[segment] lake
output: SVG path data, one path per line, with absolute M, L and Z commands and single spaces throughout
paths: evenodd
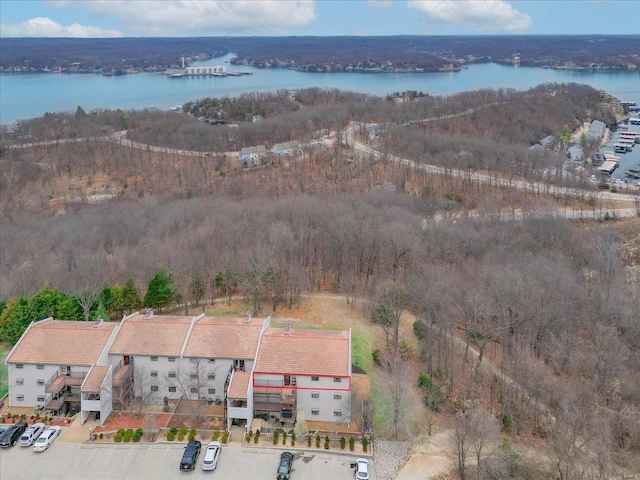
M 628 71 L 577 71 L 508 66 L 489 63 L 471 65 L 459 72 L 434 73 L 374 74 L 352 73 L 309 73 L 283 69 L 258 69 L 249 67 L 228 65 L 230 71 L 251 71 L 253 75 L 218 77 L 186 77 L 171 79 L 159 73 L 144 73 L 110 77 L 96 74 L 54 74 L 50 73 L 28 74 L 0 74 L 0 122 L 4 124 L 18 120 L 42 116 L 46 112 L 73 111 L 79 105 L 88 111 L 94 108 L 123 109 L 136 109 L 150 107 L 164 109 L 190 101 L 206 97 L 236 96 L 248 92 L 266 92 L 284 89 L 298 89 L 311 87 L 334 88 L 380 95 L 409 90 L 421 91 L 433 95 L 448 95 L 464 91 L 488 88 L 511 88 L 522 90 L 544 83 L 583 83 L 608 92 L 622 100 L 640 101 L 640 70 Z M 200 65 L 219 65 L 230 59 L 230 55 L 197 64 Z

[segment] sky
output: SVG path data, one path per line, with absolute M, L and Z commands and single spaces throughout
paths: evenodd
M 640 34 L 640 0 L 356 0 L 44 0 L 0 0 L 0 37 L 149 37 L 228 36 L 317 36 L 418 35 L 549 34 Z

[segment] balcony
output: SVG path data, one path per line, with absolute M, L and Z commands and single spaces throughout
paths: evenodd
M 70 392 L 58 395 L 56 394 L 52 396 L 52 398 L 45 403 L 45 410 L 59 410 L 66 402 L 73 403 L 80 403 L 81 398 L 79 392 L 78 394 Z
M 67 387 L 77 386 L 77 387 L 81 386 L 87 373 L 83 372 L 78 373 L 73 373 L 69 375 L 59 375 L 45 388 L 45 393 L 57 393 L 62 391 Z

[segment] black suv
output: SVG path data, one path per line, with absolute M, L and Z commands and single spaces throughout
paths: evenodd
M 289 480 L 294 456 L 291 452 L 283 452 L 280 458 L 280 462 L 277 473 L 277 480 Z
M 9 447 L 14 446 L 23 433 L 27 429 L 27 425 L 25 422 L 21 422 L 7 428 L 0 437 L 0 446 L 5 448 Z
M 180 471 L 191 471 L 195 469 L 196 463 L 201 450 L 201 441 L 190 441 L 185 448 L 180 465 Z

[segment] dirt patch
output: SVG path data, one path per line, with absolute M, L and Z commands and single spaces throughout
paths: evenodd
M 94 429 L 94 433 L 98 434 L 102 432 L 111 431 L 116 431 L 121 428 L 128 429 L 130 428 L 134 430 L 136 429 L 145 427 L 145 419 L 150 416 L 155 420 L 156 429 L 164 428 L 172 417 L 172 415 L 167 413 L 144 413 L 137 416 L 127 412 L 128 413 L 113 412 L 102 426 L 99 426 Z

